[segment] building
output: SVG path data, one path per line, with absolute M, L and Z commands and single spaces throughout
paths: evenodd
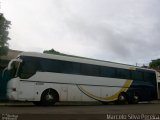
M 14 58 L 17 57 L 18 54 L 22 52 L 23 51 L 13 50 L 10 49 L 8 52 L 9 53 L 5 56 L 0 56 L 0 69 L 1 69 L 5 68 L 8 64 L 9 61 Z

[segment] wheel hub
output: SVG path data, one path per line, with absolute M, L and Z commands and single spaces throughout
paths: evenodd
M 134 99 L 137 100 L 138 100 L 138 96 L 134 96 Z
M 46 100 L 49 101 L 53 100 L 53 96 L 49 94 L 46 96 Z
M 120 98 L 119 98 L 122 102 L 123 100 L 124 102 L 125 98 L 124 96 L 120 96 Z

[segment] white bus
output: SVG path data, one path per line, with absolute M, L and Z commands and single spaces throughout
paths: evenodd
M 44 54 L 40 53 L 24 52 L 19 55 L 16 59 L 11 60 L 8 66 L 8 70 L 12 72 L 12 76 L 7 85 L 7 95 L 10 100 L 27 101 L 31 101 L 38 105 L 52 105 L 60 101 L 99 101 L 103 103 L 115 101 L 119 103 L 126 103 L 124 102 L 133 103 L 137 103 L 140 101 L 149 101 L 154 100 L 158 98 L 157 73 L 153 70 L 138 67 L 122 64 L 110 62 L 91 59 L 78 57 L 58 55 Z

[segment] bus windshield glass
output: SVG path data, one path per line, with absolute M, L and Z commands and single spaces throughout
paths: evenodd
M 19 77 L 23 79 L 27 79 L 34 75 L 36 72 L 38 68 L 37 69 L 38 65 L 36 64 L 38 64 L 36 59 L 31 57 L 26 57 L 28 58 L 24 57 L 22 58 L 23 60 L 24 61 L 20 64 Z
M 18 61 L 13 61 L 11 64 L 10 68 L 12 69 L 9 69 L 10 75 L 13 79 L 13 77 L 17 77 L 16 76 L 20 62 Z

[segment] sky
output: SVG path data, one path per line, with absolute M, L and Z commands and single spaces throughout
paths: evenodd
M 60 52 L 73 55 L 86 57 L 103 60 L 122 63 L 136 65 L 136 63 L 140 65 L 149 63 L 151 60 L 155 59 L 160 58 L 160 0 L 1 0 L 1 7 L 0 12 L 2 12 L 6 18 L 6 19 L 10 20 L 12 24 L 10 30 L 9 36 L 11 39 L 9 42 L 9 48 L 17 50 L 26 51 L 43 52 L 44 50 L 48 50 L 52 48 Z

